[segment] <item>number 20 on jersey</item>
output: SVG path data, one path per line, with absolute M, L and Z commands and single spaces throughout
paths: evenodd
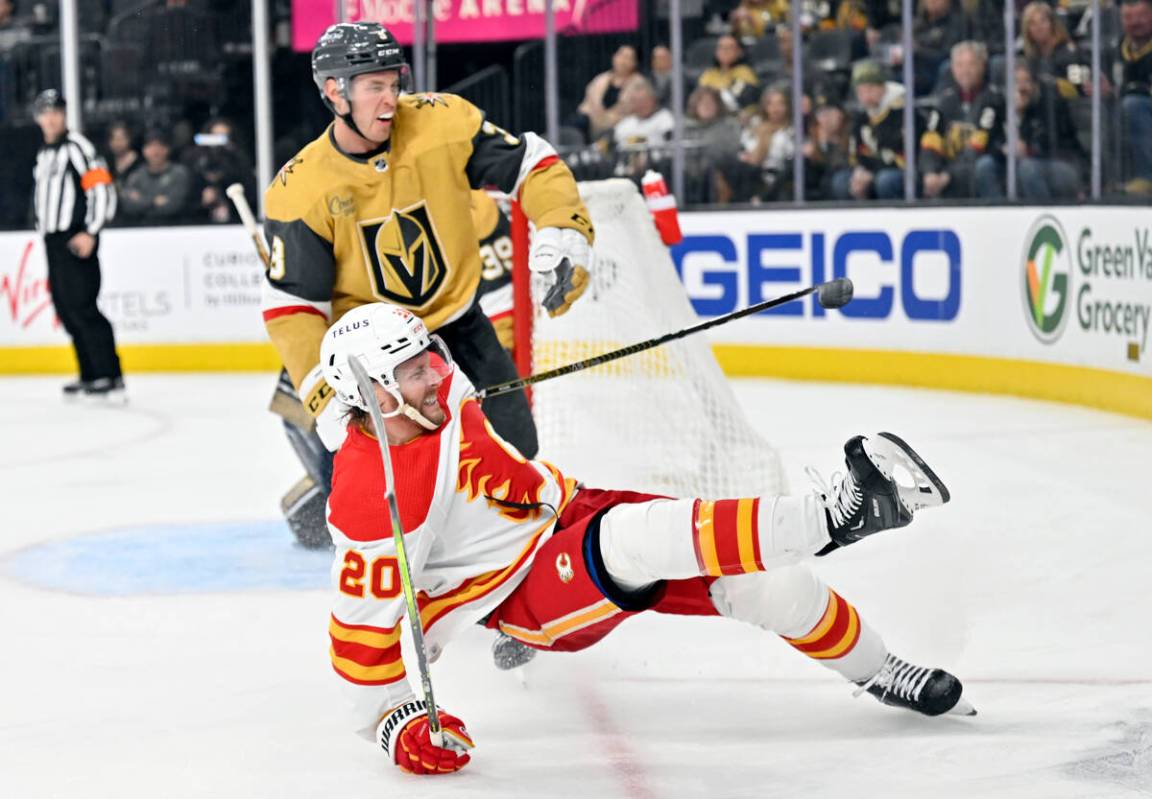
M 349 550 L 345 555 L 339 582 L 340 591 L 353 597 L 364 598 L 366 589 L 370 592 L 371 596 L 382 600 L 394 598 L 401 593 L 401 584 L 399 576 L 398 564 L 396 558 L 388 556 L 381 556 L 374 559 L 369 566 L 362 554 L 355 550 Z

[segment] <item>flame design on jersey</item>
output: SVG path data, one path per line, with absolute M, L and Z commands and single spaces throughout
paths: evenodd
M 539 505 L 546 481 L 543 475 L 510 445 L 503 441 L 491 426 L 475 399 L 468 399 L 461 406 L 461 434 L 460 457 L 457 490 L 465 494 L 469 502 L 485 496 L 490 507 L 497 508 L 502 517 L 514 522 L 523 522 L 537 519 L 542 514 Z M 505 506 L 501 501 L 538 507 L 522 508 Z

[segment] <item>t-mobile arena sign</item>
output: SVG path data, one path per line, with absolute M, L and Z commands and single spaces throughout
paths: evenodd
M 436 41 L 446 43 L 470 43 L 543 38 L 545 30 L 545 0 L 433 0 Z M 402 44 L 410 45 L 413 38 L 414 0 L 293 0 L 293 46 L 296 51 L 309 52 L 328 25 L 335 23 L 336 8 L 341 7 L 345 21 L 376 21 L 387 27 Z M 620 32 L 635 30 L 638 25 L 638 0 L 553 0 L 557 31 L 566 35 Z

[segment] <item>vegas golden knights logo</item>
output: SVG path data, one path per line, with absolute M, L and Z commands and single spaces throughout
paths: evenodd
M 395 211 L 384 219 L 361 221 L 359 225 L 374 293 L 380 299 L 411 307 L 418 307 L 427 303 L 436 293 L 446 278 L 447 266 L 424 203 L 422 202 L 407 209 Z

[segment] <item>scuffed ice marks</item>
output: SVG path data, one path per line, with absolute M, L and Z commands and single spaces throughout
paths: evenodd
M 1152 710 L 1143 714 L 1139 720 L 1118 722 L 1112 726 L 1115 731 L 1115 742 L 1100 749 L 1085 759 L 1068 764 L 1063 769 L 1068 776 L 1081 780 L 1104 783 L 1134 789 L 1139 793 L 1152 796 Z

